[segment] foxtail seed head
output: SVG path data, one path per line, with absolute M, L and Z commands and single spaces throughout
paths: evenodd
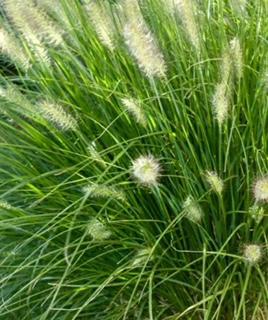
M 191 196 L 188 196 L 186 200 L 184 201 L 183 206 L 184 209 L 186 213 L 186 218 L 193 222 L 198 223 L 200 222 L 203 216 L 203 212 L 200 206 L 196 200 Z
M 70 114 L 66 112 L 60 104 L 44 100 L 38 104 L 38 106 L 40 110 L 41 115 L 46 119 L 51 122 L 55 125 L 60 129 L 64 131 L 69 130 L 75 130 L 77 127 L 77 121 Z
M 227 118 L 228 117 L 229 101 L 227 93 L 228 88 L 227 88 L 226 84 L 222 82 L 216 85 L 215 92 L 212 100 L 214 111 L 215 117 L 218 122 L 221 127 Z
M 95 241 L 100 241 L 105 240 L 111 237 L 112 234 L 110 230 L 108 230 L 106 226 L 101 222 L 97 219 L 95 218 L 91 220 L 88 226 L 88 232 Z
M 195 48 L 195 49 L 199 51 L 200 49 L 200 38 L 199 29 L 197 24 L 195 14 L 196 16 L 196 7 L 194 1 L 190 0 L 169 0 L 169 5 L 175 13 L 176 12 L 180 17 L 185 30 L 189 37 L 190 41 Z
M 243 253 L 244 257 L 244 258 L 247 262 L 251 264 L 255 264 L 259 262 L 261 260 L 262 256 L 262 250 L 260 246 L 258 245 L 252 244 L 248 244 L 250 245 L 245 245 Z
M 112 186 L 110 186 L 99 184 L 89 184 L 83 188 L 83 192 L 88 196 L 92 198 L 107 198 L 116 199 L 124 202 L 126 199 L 124 192 Z
M 153 34 L 150 30 L 143 18 L 142 14 L 139 9 L 137 1 L 129 0 L 131 1 L 125 1 L 124 10 L 125 16 L 126 16 L 123 28 L 123 33 L 126 44 L 129 50 L 132 55 L 136 60 L 140 68 L 149 78 L 158 77 L 164 77 L 166 73 L 166 66 L 163 55 L 160 50 L 158 46 L 157 42 Z
M 234 66 L 235 75 L 238 80 L 242 77 L 243 69 L 243 58 L 242 51 L 239 39 L 237 38 L 233 38 L 230 42 L 230 51 Z
M 86 3 L 85 8 L 91 20 L 96 32 L 97 33 L 100 40 L 103 44 L 111 50 L 114 50 L 114 44 L 115 30 L 113 22 L 111 17 L 106 7 L 102 4 L 101 4 L 94 0 L 91 0 L 87 5 Z
M 27 70 L 28 69 L 30 65 L 29 63 L 29 59 L 21 46 L 19 45 L 14 36 L 2 27 L 1 29 L 0 27 L 0 50 L 10 58 L 13 62 L 17 63 L 19 67 L 23 67 L 22 68 Z
M 123 98 L 121 101 L 126 110 L 135 118 L 136 122 L 142 125 L 142 126 L 146 126 L 146 117 L 139 102 L 136 100 L 132 98 Z
M 135 268 L 136 267 L 141 267 L 148 261 L 152 260 L 153 258 L 153 256 L 151 254 L 152 249 L 150 248 L 143 248 L 145 249 L 140 249 L 135 256 L 133 261 L 131 265 L 131 267 Z
M 159 162 L 152 155 L 148 155 L 146 156 L 141 156 L 136 159 L 132 161 L 132 173 L 134 177 L 141 184 L 149 187 L 153 187 L 157 185 L 160 176 L 160 172 L 161 170 Z
M 260 178 L 256 181 L 253 189 L 255 200 L 258 202 L 268 202 L 268 176 L 267 176 Z
M 224 184 L 221 178 L 220 178 L 216 172 L 207 171 L 205 176 L 207 181 L 210 185 L 213 191 L 214 191 L 218 194 L 221 195 L 223 190 Z

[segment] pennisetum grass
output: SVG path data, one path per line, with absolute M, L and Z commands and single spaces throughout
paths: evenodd
M 118 320 L 136 319 L 163 320 L 189 319 L 204 320 L 268 320 L 268 231 L 267 52 L 267 4 L 265 0 L 249 1 L 119 0 L 61 1 L 3 0 L 1 5 L 0 48 L 1 57 L 0 110 L 0 284 L 1 288 L 0 319 L 81 320 L 87 319 Z

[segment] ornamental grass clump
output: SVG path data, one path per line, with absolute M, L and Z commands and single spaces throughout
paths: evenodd
M 108 0 L 61 1 L 43 0 L 2 0 L 0 4 L 0 216 L 0 318 L 28 320 L 176 320 L 268 320 L 268 173 L 267 44 L 267 1 Z

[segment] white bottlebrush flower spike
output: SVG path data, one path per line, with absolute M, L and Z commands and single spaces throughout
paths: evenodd
M 36 6 L 33 0 L 4 0 L 4 7 L 9 17 L 14 24 L 20 32 L 24 35 L 27 40 L 33 39 L 33 33 L 40 41 L 44 41 L 51 44 L 58 45 L 63 42 L 62 36 L 62 32 L 59 28 L 50 18 L 40 7 Z
M 230 48 L 226 48 L 224 51 L 222 58 L 220 69 L 220 77 L 221 81 L 220 83 L 224 85 L 226 88 L 228 85 L 228 81 L 229 81 L 232 69 L 232 63 L 233 63 L 231 54 L 230 53 Z
M 230 54 L 233 62 L 235 74 L 236 78 L 239 79 L 242 77 L 243 67 L 243 60 L 242 51 L 239 39 L 237 38 L 233 38 L 230 42 Z
M 221 126 L 227 118 L 228 117 L 229 103 L 228 92 L 227 94 L 228 89 L 225 83 L 223 82 L 218 84 L 217 84 L 213 98 L 212 102 L 213 104 L 214 111 L 215 117 L 219 124 Z
M 96 147 L 96 143 L 95 142 L 91 142 L 88 146 L 87 149 L 90 155 L 91 159 L 97 162 L 104 168 L 107 166 L 105 162 L 98 151 L 97 151 Z
M 116 199 L 122 201 L 126 201 L 126 199 L 125 195 L 123 191 L 117 189 L 116 187 L 104 185 L 102 184 L 89 184 L 83 188 L 83 192 L 88 196 L 94 198 L 109 198 Z
M 257 222 L 255 223 L 259 223 L 262 219 L 264 216 L 264 211 L 263 207 L 260 206 L 256 204 L 253 205 L 253 206 L 249 208 L 249 215 Z
M 216 172 L 208 171 L 207 171 L 205 176 L 207 181 L 210 185 L 213 191 L 214 191 L 220 195 L 221 195 L 223 190 L 224 184 L 222 180 L 218 175 Z
M 126 110 L 135 118 L 136 122 L 142 125 L 142 126 L 146 126 L 146 117 L 139 102 L 135 99 L 131 98 L 123 98 L 121 101 Z
M 54 124 L 60 129 L 65 131 L 66 130 L 75 130 L 77 127 L 77 122 L 73 116 L 66 112 L 60 104 L 44 100 L 38 104 L 39 111 L 42 116 L 46 119 Z
M 156 159 L 151 155 L 146 155 L 148 156 L 141 156 L 136 159 L 132 161 L 132 173 L 133 175 L 140 184 L 150 187 L 156 186 L 158 183 L 159 178 L 161 169 L 158 160 Z
M 243 255 L 244 255 L 245 260 L 251 264 L 255 264 L 259 262 L 261 260 L 262 256 L 262 251 L 260 246 L 255 244 L 249 244 L 244 247 Z
M 95 0 L 91 0 L 88 4 L 85 5 L 85 8 L 92 22 L 93 27 L 94 27 L 99 38 L 103 44 L 111 50 L 115 49 L 114 48 L 114 44 L 115 30 L 112 18 L 104 4 L 101 4 Z
M 197 223 L 199 223 L 201 220 L 203 216 L 203 212 L 200 206 L 196 200 L 191 196 L 188 196 L 186 200 L 184 201 L 183 205 L 183 209 L 184 209 L 186 213 L 185 217 L 191 221 Z
M 259 178 L 255 183 L 253 191 L 254 191 L 254 196 L 256 201 L 263 202 L 268 202 L 268 176 L 264 176 L 266 177 Z
M 152 249 L 150 248 L 146 248 L 138 251 L 133 260 L 131 264 L 131 267 L 135 268 L 136 267 L 142 267 L 146 262 L 147 261 L 153 260 L 153 256 L 151 254 Z
M 130 52 L 136 60 L 141 70 L 150 78 L 157 77 L 161 77 L 165 76 L 166 70 L 166 66 L 163 55 L 159 48 L 156 40 L 143 18 L 138 6 L 135 1 L 130 0 L 130 2 L 126 1 L 124 12 L 126 15 L 126 20 L 124 24 L 123 31 L 125 41 L 128 47 Z
M 194 47 L 198 50 L 200 49 L 200 39 L 199 30 L 198 26 L 196 22 L 196 8 L 195 4 L 193 0 L 168 0 L 169 4 L 169 5 L 174 12 L 178 14 L 181 20 L 185 30 L 188 36 L 190 41 Z
M 28 69 L 30 65 L 29 63 L 29 59 L 23 49 L 16 40 L 15 37 L 2 27 L 1 29 L 0 27 L 0 51 L 1 51 L 9 57 L 12 61 L 16 63 L 20 66 L 25 69 Z
M 94 240 L 99 241 L 105 240 L 111 237 L 112 234 L 110 230 L 101 222 L 98 219 L 94 218 L 89 223 L 88 228 L 88 232 Z

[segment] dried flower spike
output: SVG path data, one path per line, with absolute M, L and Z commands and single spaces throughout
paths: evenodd
M 259 262 L 262 256 L 262 251 L 260 246 L 259 245 L 251 244 L 250 245 L 246 245 L 244 248 L 244 252 L 243 253 L 245 260 L 251 264 L 255 264 Z
M 213 191 L 214 191 L 220 195 L 222 194 L 224 184 L 222 180 L 218 175 L 216 172 L 207 171 L 206 174 L 206 179 L 210 185 Z
M 133 175 L 137 180 L 140 184 L 150 187 L 156 186 L 158 183 L 159 178 L 161 169 L 158 160 L 157 160 L 151 155 L 147 155 L 149 156 L 141 156 L 136 159 L 132 162 L 132 173 Z
M 266 176 L 259 179 L 255 182 L 254 189 L 254 196 L 256 201 L 261 202 L 268 202 L 268 176 Z
M 110 230 L 108 230 L 106 226 L 101 222 L 97 219 L 92 219 L 89 224 L 88 227 L 88 232 L 91 236 L 94 239 L 92 240 L 100 241 L 108 239 L 112 234 Z
M 193 222 L 198 223 L 200 222 L 203 216 L 203 212 L 200 206 L 196 200 L 191 196 L 188 196 L 184 203 L 183 202 L 183 207 L 186 213 L 186 218 Z

